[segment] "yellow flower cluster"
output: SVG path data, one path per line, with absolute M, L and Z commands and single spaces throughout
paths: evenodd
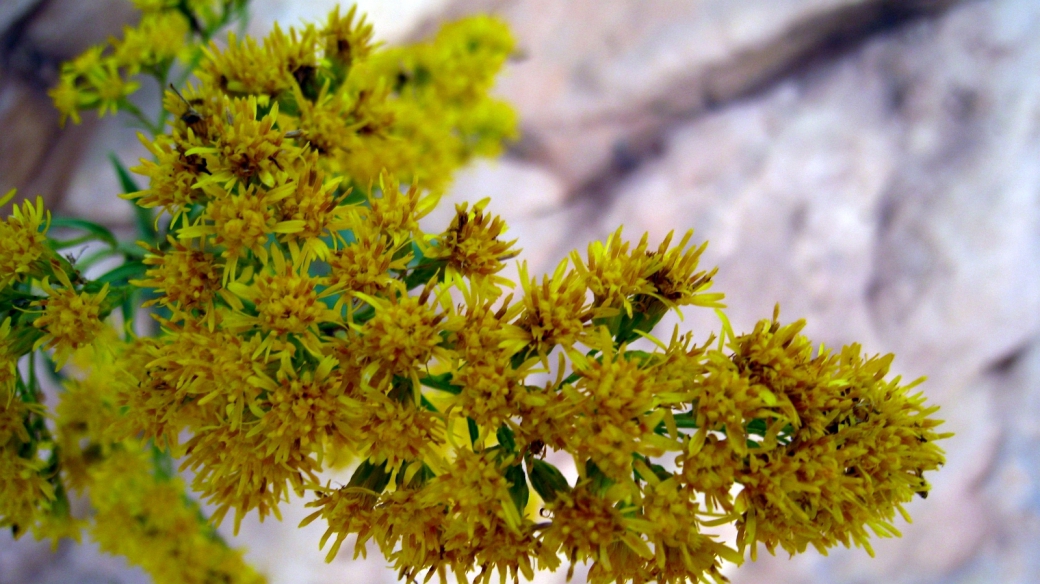
M 40 403 L 41 393 L 35 388 L 22 382 L 17 362 L 37 337 L 26 335 L 17 324 L 23 321 L 21 314 L 12 315 L 6 310 L 0 328 L 0 527 L 10 528 L 16 538 L 31 530 L 39 538 L 60 536 L 50 518 L 62 511 L 56 503 L 52 450 L 44 424 L 45 409 Z M 10 215 L 0 223 L 0 290 L 7 305 L 26 308 L 32 296 L 20 292 L 28 281 L 46 273 L 49 258 L 53 255 L 45 239 L 50 217 L 43 209 L 42 200 L 34 202 L 25 201 L 21 206 L 15 205 Z M 2 203 L 9 201 L 16 193 L 12 191 L 3 197 Z
M 109 243 L 128 262 L 91 283 L 57 253 L 42 208 L 26 203 L 0 229 L 20 236 L 18 243 L 0 243 L 3 378 L 0 420 L 0 523 L 23 530 L 50 522 L 71 531 L 84 527 L 105 551 L 123 554 L 164 582 L 260 582 L 203 518 L 172 468 L 172 456 L 194 475 L 190 488 L 215 509 L 210 520 L 275 515 L 292 496 L 312 498 L 306 523 L 325 521 L 329 561 L 353 534 L 357 556 L 372 542 L 407 582 L 437 576 L 483 583 L 588 563 L 590 582 L 722 582 L 722 561 L 740 563 L 747 551 L 859 545 L 869 550 L 868 532 L 895 536 L 892 520 L 909 500 L 930 490 L 923 475 L 943 464 L 934 408 L 889 373 L 892 356 L 864 357 L 856 344 L 831 352 L 800 335 L 804 322 L 782 325 L 776 313 L 745 335 L 734 334 L 711 287 L 715 272 L 698 267 L 706 246 L 670 235 L 658 245 L 626 242 L 621 230 L 564 259 L 551 274 L 533 277 L 522 263 L 516 285 L 501 273 L 518 251 L 485 201 L 460 205 L 442 232 L 426 233 L 422 223 L 457 168 L 475 156 L 495 154 L 515 131 L 515 114 L 488 95 L 495 76 L 514 48 L 507 28 L 494 18 L 474 17 L 447 26 L 430 42 L 390 49 L 373 48 L 371 26 L 336 9 L 325 25 L 273 31 L 262 43 L 231 36 L 225 49 L 212 44 L 198 53 L 197 84 L 164 95 L 171 128 L 144 141 L 155 158 L 133 169 L 150 183 L 125 198 L 170 215 L 140 253 Z M 143 70 L 177 51 L 156 19 L 184 20 L 197 37 L 225 14 L 203 2 L 139 1 L 153 21 L 96 56 L 115 72 Z M 80 379 L 66 379 L 51 438 L 33 380 L 24 383 L 14 361 L 41 348 L 52 349 L 55 367 L 71 362 Z M 651 334 L 666 313 L 685 307 L 718 311 L 723 331 L 699 345 L 676 329 L 666 343 Z M 162 332 L 151 338 L 120 337 L 101 321 L 117 307 L 131 320 L 136 296 L 151 306 Z M 64 488 L 87 495 L 93 510 L 85 521 L 68 517 Z M 729 546 L 701 528 L 729 523 L 737 527 L 737 543 Z M 347 465 L 355 467 L 347 485 L 331 484 L 321 473 Z M 546 456 L 573 458 L 578 477 L 570 481 Z
M 55 249 L 65 244 L 47 238 L 50 219 L 39 200 L 18 205 L 0 227 L 5 236 L 0 247 L 0 304 L 5 314 L 0 329 L 0 527 L 9 528 L 16 538 L 28 532 L 41 539 L 79 538 L 84 527 L 104 551 L 120 554 L 151 572 L 158 583 L 263 582 L 242 560 L 241 552 L 230 549 L 209 525 L 162 453 L 126 429 L 115 398 L 121 388 L 137 388 L 147 353 L 140 348 L 152 341 L 123 342 L 101 320 L 113 309 L 108 283 L 86 282 Z M 53 411 L 45 407 L 36 372 L 36 349 L 53 349 L 53 367 L 58 370 L 71 358 L 78 370 L 90 373 L 82 381 L 68 380 L 60 403 Z M 85 518 L 71 515 L 67 490 L 88 497 L 92 514 Z M 29 376 L 26 380 L 17 367 L 19 358 L 29 354 Z
M 44 272 L 40 261 L 47 258 L 46 232 L 49 226 L 50 216 L 43 208 L 43 199 L 38 197 L 35 203 L 27 201 L 20 206 L 15 205 L 9 217 L 0 224 L 0 289 L 6 288 L 13 283 L 24 280 L 26 276 L 38 275 Z M 0 206 L 4 205 L 15 196 L 16 190 L 11 190 L 0 201 Z
M 197 59 L 200 48 L 197 40 L 205 40 L 232 21 L 242 16 L 246 0 L 133 0 L 133 4 L 142 12 L 137 26 L 125 26 L 121 39 L 112 38 L 107 45 L 96 46 L 63 65 L 58 83 L 49 93 L 61 115 L 62 125 L 70 116 L 75 123 L 81 123 L 80 110 L 98 109 L 101 116 L 121 110 L 128 110 L 138 115 L 142 113 L 127 99 L 142 86 L 134 77 L 143 72 L 154 75 L 163 87 L 177 60 L 190 66 Z
M 126 432 L 119 410 L 117 394 L 136 388 L 145 368 L 150 340 L 120 341 L 109 328 L 98 344 L 105 352 L 89 349 L 77 353 L 77 364 L 88 372 L 83 379 L 66 381 L 62 399 L 56 409 L 59 445 L 66 484 L 75 491 L 88 496 L 92 509 L 92 516 L 86 525 L 88 533 L 103 551 L 120 555 L 149 572 L 156 583 L 191 584 L 229 583 L 258 584 L 265 580 L 242 561 L 242 552 L 228 547 L 202 515 L 201 508 L 188 497 L 183 482 L 173 471 L 172 462 L 152 446 Z
M 17 372 L 17 354 L 12 347 L 11 318 L 6 318 L 0 326 L 0 527 L 10 528 L 16 538 L 32 529 L 39 538 L 51 536 L 37 518 L 51 514 L 55 498 L 54 486 L 47 478 L 49 463 L 41 454 L 51 445 L 36 443 L 32 434 L 38 434 L 44 410 L 38 402 L 38 395 L 23 396 L 27 389 L 20 384 Z

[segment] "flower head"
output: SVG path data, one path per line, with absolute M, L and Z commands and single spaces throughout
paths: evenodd
M 461 277 L 481 279 L 491 278 L 494 283 L 499 285 L 512 283 L 502 278 L 493 278 L 504 266 L 503 261 L 519 253 L 512 248 L 516 241 L 503 241 L 499 239 L 505 231 L 505 225 L 500 218 L 484 213 L 489 199 L 485 199 L 477 203 L 471 211 L 466 202 L 456 206 L 456 214 L 448 228 L 426 254 L 430 259 L 441 259 L 446 262 L 448 280 L 453 281 Z
M 46 233 L 50 223 L 50 213 L 44 211 L 42 198 L 38 197 L 35 202 L 25 201 L 21 206 L 15 205 L 12 209 L 11 215 L 4 221 L 0 223 L 0 289 L 5 288 L 9 283 L 32 273 L 40 274 L 37 261 L 46 256 L 49 249 L 46 242 Z M 14 196 L 16 191 L 12 190 L 0 200 L 0 206 Z
M 56 288 L 51 286 L 48 279 L 43 280 L 40 285 L 48 295 L 46 299 L 35 301 L 31 304 L 42 308 L 42 314 L 33 321 L 33 325 L 46 333 L 34 344 L 34 350 L 42 347 L 55 349 L 54 360 L 59 367 L 63 366 L 73 351 L 86 346 L 98 335 L 104 326 L 100 318 L 102 305 L 108 293 L 107 283 L 95 294 L 76 291 L 64 272 L 58 271 L 57 274 L 63 286 Z

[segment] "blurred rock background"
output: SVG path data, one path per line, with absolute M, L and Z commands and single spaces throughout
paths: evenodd
M 629 238 L 695 228 L 697 239 L 711 240 L 704 262 L 719 266 L 717 289 L 726 293 L 734 328 L 747 330 L 779 301 L 785 319 L 807 318 L 809 337 L 833 346 L 860 341 L 869 352 L 896 352 L 895 368 L 909 378 L 928 375 L 924 390 L 957 435 L 945 443 L 949 465 L 933 477 L 932 496 L 908 505 L 915 523 L 901 526 L 903 539 L 875 541 L 876 559 L 857 549 L 761 559 L 729 572 L 736 583 L 901 583 L 1040 582 L 1040 2 L 1033 0 L 426 0 L 394 2 L 364 1 L 382 37 L 393 42 L 423 37 L 445 19 L 475 12 L 494 12 L 511 22 L 523 52 L 501 79 L 499 91 L 521 111 L 523 138 L 501 159 L 464 169 L 433 226 L 446 223 L 452 202 L 492 197 L 492 209 L 506 218 L 535 271 L 549 271 L 566 253 L 623 225 Z M 66 211 L 120 225 L 131 219 L 103 157 L 111 150 L 132 161 L 141 151 L 117 119 L 59 130 L 44 93 L 59 61 L 117 30 L 131 15 L 118 0 L 4 0 L 0 5 L 0 193 L 13 185 L 43 195 Z M 322 527 L 294 528 L 304 514 L 301 503 L 286 510 L 284 523 L 248 524 L 237 539 L 276 583 L 394 582 L 375 550 L 368 560 L 351 561 L 347 552 L 327 566 L 316 546 Z M 0 584 L 31 582 L 146 582 L 144 575 L 85 546 L 62 546 L 55 555 L 38 543 L 0 538 Z M 256 0 L 252 31 L 261 34 L 272 23 L 322 17 L 333 1 Z M 682 326 L 705 332 L 715 328 L 714 316 L 688 311 Z M 564 582 L 563 574 L 544 574 L 538 582 Z

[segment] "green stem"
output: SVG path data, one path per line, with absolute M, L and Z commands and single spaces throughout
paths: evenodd
M 162 127 L 157 128 L 137 106 L 127 100 L 123 100 L 120 109 L 129 113 L 146 129 L 154 136 L 156 136 L 162 132 Z

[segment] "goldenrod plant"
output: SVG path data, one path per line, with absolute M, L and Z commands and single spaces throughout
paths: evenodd
M 355 536 L 354 556 L 377 548 L 405 581 L 531 579 L 537 571 L 589 564 L 589 582 L 721 582 L 723 561 L 739 564 L 761 544 L 770 552 L 870 545 L 869 537 L 899 535 L 892 522 L 914 496 L 929 494 L 924 474 L 943 465 L 938 419 L 913 384 L 888 375 L 893 356 L 865 356 L 857 344 L 829 351 L 801 335 L 805 321 L 782 324 L 777 311 L 743 335 L 732 331 L 692 235 L 626 242 L 621 230 L 562 261 L 550 275 L 534 275 L 520 262 L 516 283 L 502 273 L 519 251 L 485 201 L 460 205 L 441 233 L 426 233 L 418 221 L 433 209 L 455 170 L 476 156 L 495 156 L 516 133 L 516 114 L 488 92 L 515 46 L 506 25 L 491 17 L 473 17 L 446 26 L 429 42 L 390 48 L 372 44 L 372 28 L 354 11 L 334 10 L 325 24 L 274 30 L 262 42 L 230 35 L 220 45 L 210 39 L 242 18 L 246 5 L 238 0 L 135 0 L 143 15 L 138 26 L 67 64 L 52 96 L 62 115 L 78 122 L 81 110 L 127 111 L 145 128 L 141 138 L 153 157 L 130 170 L 148 180 L 142 189 L 116 160 L 116 170 L 139 217 L 140 243 L 121 243 L 99 224 L 51 216 L 38 200 L 16 205 L 0 226 L 0 525 L 41 538 L 88 537 L 150 572 L 157 582 L 263 582 L 214 529 L 226 516 L 275 515 L 291 498 L 304 498 L 326 530 L 319 544 L 331 561 L 348 536 Z M 656 329 L 664 314 L 683 309 L 717 311 L 721 332 L 698 344 L 690 333 Z M 149 76 L 167 89 L 157 118 L 127 98 Z M 155 335 L 138 336 L 133 320 L 143 307 L 158 324 Z M 55 404 L 44 404 L 43 374 L 61 381 Z M 104 258 L 123 262 L 95 278 L 84 277 Z M 94 240 L 93 251 L 70 260 L 60 252 Z M 735 542 L 704 531 L 726 523 L 735 526 Z M 576 479 L 551 464 L 563 456 L 573 458 Z M 326 478 L 335 468 L 354 473 L 345 485 Z M 57 227 L 84 235 L 59 241 L 49 235 Z M 175 469 L 191 475 L 190 489 Z

